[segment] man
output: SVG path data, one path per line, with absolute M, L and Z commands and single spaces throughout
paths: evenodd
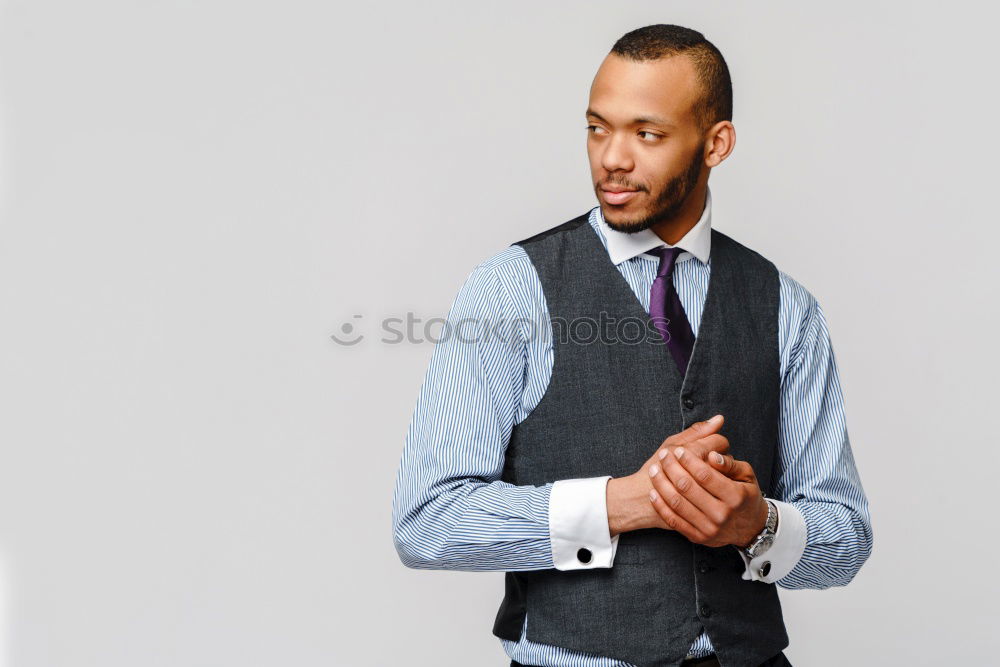
M 506 571 L 506 592 L 492 629 L 515 666 L 785 665 L 788 640 L 775 587 L 820 589 L 849 583 L 872 551 L 869 509 L 851 453 L 837 368 L 823 311 L 811 293 L 768 260 L 711 227 L 709 173 L 733 151 L 732 88 L 724 57 L 698 32 L 677 26 L 653 25 L 630 32 L 617 41 L 594 77 L 586 113 L 589 161 L 599 207 L 511 246 L 475 267 L 448 313 L 449 335 L 436 346 L 407 435 L 393 501 L 394 542 L 404 564 L 413 568 Z

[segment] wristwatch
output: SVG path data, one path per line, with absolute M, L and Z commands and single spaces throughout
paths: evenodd
M 756 537 L 747 548 L 741 549 L 746 556 L 751 560 L 755 557 L 765 552 L 772 544 L 776 534 L 778 518 L 777 508 L 770 499 L 765 499 L 768 506 L 768 513 L 764 528 Z

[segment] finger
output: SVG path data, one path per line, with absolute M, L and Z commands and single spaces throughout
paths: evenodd
M 677 485 L 673 477 L 665 472 L 666 465 L 662 466 L 655 463 L 650 466 L 651 482 L 666 506 L 700 533 L 704 535 L 712 531 L 713 522 Z M 686 487 L 695 486 L 685 472 L 687 478 Z M 669 462 L 676 466 L 676 462 L 671 456 L 663 462 Z
M 724 521 L 726 508 L 739 502 L 739 489 L 734 485 L 738 483 L 729 479 L 700 458 L 689 455 L 684 448 L 677 448 L 669 459 L 673 463 L 668 466 L 667 472 L 674 484 L 706 514 L 719 522 Z M 686 477 L 690 478 L 694 488 L 689 492 L 682 480 Z
M 721 427 L 725 418 L 721 415 L 716 415 L 708 420 L 693 423 L 688 428 L 669 437 L 663 442 L 661 446 L 673 445 L 673 446 L 686 444 L 693 441 L 717 432 Z
M 731 479 L 735 473 L 737 468 L 735 458 L 731 455 L 718 452 L 711 452 L 705 459 L 712 467 Z
M 650 501 L 661 518 L 669 528 L 683 535 L 692 542 L 700 543 L 705 541 L 705 536 L 666 504 L 655 488 L 650 490 Z
M 730 455 L 713 452 L 706 459 L 714 468 L 729 478 L 735 480 L 748 482 L 755 478 L 752 468 L 748 462 L 737 460 Z
M 730 455 L 717 452 L 712 452 L 706 457 L 706 461 L 712 465 L 715 469 L 728 476 L 733 467 L 733 462 L 736 460 Z
M 708 453 L 713 451 L 725 454 L 729 452 L 730 446 L 728 438 L 718 433 L 714 433 L 681 445 L 688 450 L 697 453 L 699 457 L 704 459 Z
M 729 444 L 728 439 L 720 434 L 712 434 L 705 437 L 683 445 L 684 449 L 689 454 L 705 460 L 714 452 L 724 454 L 729 451 Z M 657 450 L 657 458 L 662 461 L 670 450 L 676 451 L 677 447 L 665 447 Z

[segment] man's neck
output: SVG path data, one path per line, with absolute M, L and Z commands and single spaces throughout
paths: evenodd
M 690 194 L 681 208 L 673 218 L 655 223 L 649 228 L 655 233 L 667 244 L 674 245 L 697 224 L 701 217 L 706 203 L 707 183 L 700 183 Z

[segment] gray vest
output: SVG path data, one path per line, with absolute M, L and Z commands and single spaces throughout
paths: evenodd
M 711 230 L 711 275 L 702 319 L 686 376 L 682 378 L 662 339 L 644 335 L 654 329 L 648 314 L 614 264 L 584 214 L 520 242 L 538 273 L 553 326 L 553 370 L 547 389 L 536 408 L 512 430 L 501 479 L 516 485 L 541 485 L 561 479 L 634 474 L 666 438 L 719 412 L 726 418 L 721 433 L 728 438 L 733 456 L 751 463 L 764 494 L 769 496 L 776 478 L 780 370 L 778 346 L 779 276 L 772 262 L 718 231 Z M 775 585 L 741 579 L 744 565 L 734 546 L 714 548 L 692 543 L 678 532 L 646 528 L 621 534 L 613 567 L 564 571 L 553 569 L 505 573 L 505 593 L 492 633 L 517 642 L 527 613 L 526 637 L 531 641 L 622 660 L 643 667 L 678 665 L 704 627 L 723 666 L 757 666 L 789 645 Z M 593 340 L 602 327 L 618 340 Z

